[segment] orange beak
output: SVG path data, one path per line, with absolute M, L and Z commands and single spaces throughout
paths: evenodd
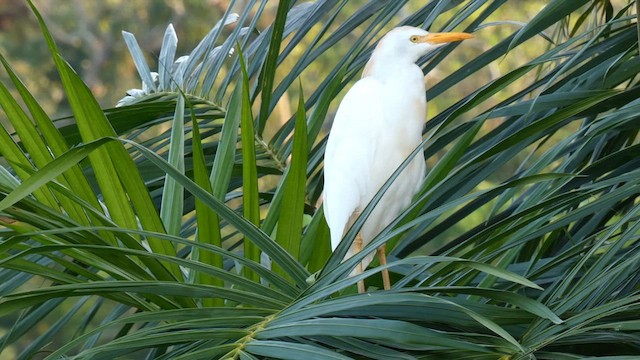
M 420 37 L 418 41 L 421 42 L 427 42 L 433 44 L 440 44 L 452 42 L 465 40 L 466 39 L 470 39 L 474 37 L 472 34 L 466 33 L 452 32 L 447 33 L 430 33 L 426 35 Z

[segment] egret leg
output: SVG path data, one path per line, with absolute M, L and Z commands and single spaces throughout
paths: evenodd
M 354 242 L 354 249 L 356 254 L 360 252 L 362 250 L 363 242 L 362 238 L 360 234 L 358 234 L 355 239 Z M 365 293 L 366 289 L 365 288 L 364 280 L 361 280 L 357 282 L 358 292 L 361 293 Z M 363 271 L 363 267 L 362 262 L 361 262 L 357 264 L 355 274 L 357 275 L 362 273 Z
M 380 265 L 384 266 L 387 265 L 386 252 L 386 244 L 383 245 L 377 249 L 377 254 L 379 258 Z M 383 286 L 385 290 L 389 290 L 391 285 L 390 282 L 390 277 L 389 272 L 387 268 L 386 268 L 382 270 Z

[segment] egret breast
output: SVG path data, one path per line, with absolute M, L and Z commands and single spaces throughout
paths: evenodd
M 371 175 L 367 182 L 366 196 L 362 203 L 367 204 L 399 167 L 421 143 L 423 125 L 426 114 L 426 103 L 424 99 L 424 92 L 417 89 L 399 91 L 390 86 L 386 92 L 384 114 L 381 120 L 384 124 L 372 124 L 370 130 L 378 132 L 373 136 L 375 143 L 370 145 L 374 152 L 373 163 L 369 164 Z M 369 243 L 377 234 L 391 223 L 403 210 L 407 208 L 423 181 L 425 172 L 425 160 L 422 152 L 418 152 L 403 171 L 398 176 L 384 194 L 363 226 L 361 230 L 362 237 L 365 244 Z M 364 267 L 372 260 L 373 253 L 365 258 Z

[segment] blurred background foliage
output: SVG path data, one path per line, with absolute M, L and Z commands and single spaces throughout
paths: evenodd
M 48 23 L 64 57 L 88 85 L 103 108 L 113 107 L 129 88 L 140 88 L 140 79 L 120 33 L 124 30 L 135 34 L 150 64 L 156 65 L 164 30 L 167 24 L 172 23 L 178 36 L 178 55 L 183 55 L 192 50 L 229 6 L 229 0 L 113 0 L 94 2 L 79 0 L 36 1 L 36 3 Z M 7 58 L 45 110 L 55 118 L 69 115 L 70 111 L 64 97 L 60 82 L 36 21 L 23 0 L 0 0 L 0 50 Z M 544 0 L 509 1 L 495 12 L 487 21 L 510 21 L 514 23 L 491 26 L 477 33 L 479 40 L 465 44 L 429 75 L 429 82 L 436 83 L 464 63 L 492 47 L 534 16 L 548 2 Z M 498 61 L 429 104 L 429 114 L 435 114 L 489 81 L 543 53 L 549 44 L 541 36 L 528 41 L 529 46 L 520 46 Z M 322 79 L 335 65 L 335 61 L 350 49 L 353 41 L 363 34 L 354 31 L 322 55 L 303 73 L 302 82 L 305 93 L 310 93 L 318 79 Z M 396 18 L 401 19 L 423 6 L 423 1 L 410 0 Z M 349 2 L 339 16 L 345 18 L 368 1 L 354 0 Z M 296 106 L 288 103 L 279 108 L 287 119 Z M 292 56 L 277 70 L 285 75 L 288 61 L 291 66 L 296 59 Z M 276 1 L 267 4 L 265 12 L 275 15 Z M 258 28 L 269 26 L 268 16 L 262 16 Z M 244 1 L 237 1 L 233 11 L 241 13 Z M 447 18 L 439 17 L 433 25 L 437 29 Z M 530 79 L 524 78 L 511 85 L 516 88 Z M 317 33 L 309 32 L 306 37 L 311 40 Z M 305 50 L 299 46 L 294 51 L 293 55 Z M 233 25 L 223 29 L 227 33 L 233 31 Z M 291 89 L 290 98 L 296 96 L 296 89 Z M 494 102 L 502 99 L 498 93 Z M 333 28 L 343 22 L 338 20 Z

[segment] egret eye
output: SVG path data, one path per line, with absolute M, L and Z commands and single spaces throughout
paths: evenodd
M 410 37 L 410 41 L 414 43 L 418 42 L 419 38 L 419 37 L 415 35 Z

